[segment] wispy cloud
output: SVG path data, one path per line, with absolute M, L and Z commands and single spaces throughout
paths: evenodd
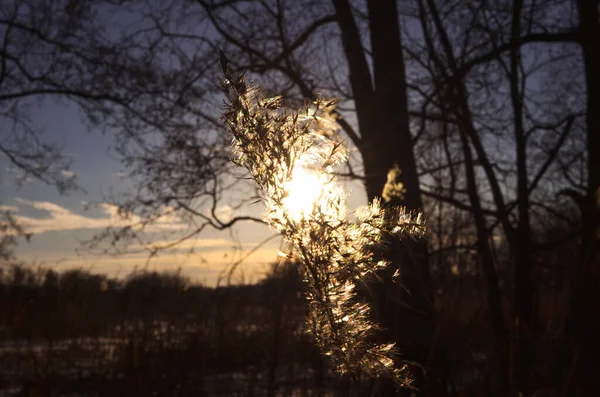
M 135 225 L 141 223 L 141 218 L 135 215 L 129 216 L 127 220 L 118 215 L 118 209 L 116 206 L 104 203 L 99 206 L 106 216 L 98 218 L 75 213 L 71 210 L 54 203 L 45 201 L 29 201 L 17 198 L 16 200 L 19 204 L 28 206 L 45 212 L 46 216 L 42 218 L 24 216 L 16 214 L 15 218 L 26 231 L 30 233 L 39 234 L 48 232 L 65 231 L 84 229 L 103 229 L 110 226 L 115 227 L 123 227 L 129 225 Z M 187 226 L 174 216 L 168 216 L 161 219 L 149 226 L 144 227 L 146 232 L 169 230 L 173 231 L 185 229 Z

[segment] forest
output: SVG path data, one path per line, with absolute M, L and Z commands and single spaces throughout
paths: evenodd
M 117 256 L 141 249 L 150 259 L 216 232 L 232 233 L 254 224 L 267 225 L 287 242 L 267 278 L 252 285 L 205 286 L 176 272 L 137 271 L 119 279 L 77 270 L 59 272 L 25 263 L 15 253 L 37 237 L 12 206 L 3 206 L 0 224 L 0 324 L 0 392 L 9 395 L 211 395 L 536 396 L 600 396 L 597 358 L 600 354 L 600 3 L 596 0 L 138 0 L 11 0 L 0 3 L 0 154 L 15 172 L 2 178 L 18 184 L 34 179 L 68 195 L 86 187 L 70 169 L 70 159 L 46 130 L 61 127 L 35 124 L 36 109 L 57 101 L 76 107 L 91 133 L 111 136 L 113 153 L 126 171 L 129 190 L 101 199 L 121 219 L 82 243 L 82 249 Z M 347 209 L 348 195 L 337 181 L 359 187 L 365 206 Z

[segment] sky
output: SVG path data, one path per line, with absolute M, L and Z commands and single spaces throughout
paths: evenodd
M 149 260 L 148 252 L 136 246 L 131 247 L 132 253 L 118 256 L 100 255 L 85 248 L 83 243 L 107 227 L 121 222 L 116 214 L 116 209 L 106 203 L 106 198 L 123 192 L 133 184 L 126 178 L 127 172 L 110 148 L 113 142 L 110 133 L 104 134 L 89 129 L 76 106 L 45 100 L 32 115 L 32 123 L 41 128 L 45 141 L 61 144 L 64 154 L 72 161 L 70 171 L 75 173 L 80 189 L 62 195 L 53 187 L 31 178 L 19 186 L 15 183 L 16 169 L 4 158 L 0 159 L 3 172 L 0 177 L 0 205 L 15 212 L 17 220 L 34 234 L 30 242 L 21 242 L 16 251 L 18 258 L 31 266 L 49 267 L 58 270 L 77 268 L 121 278 L 136 270 L 180 270 L 192 280 L 207 285 L 227 282 L 223 277 L 232 264 L 241 261 L 231 279 L 232 283 L 255 282 L 264 277 L 278 257 L 277 251 L 284 248 L 281 241 L 267 226 L 254 223 L 242 223 L 233 229 L 219 232 L 210 230 L 174 249 Z M 156 225 L 157 241 L 168 242 L 168 232 L 186 227 L 177 220 Z M 350 205 L 360 205 L 364 191 L 357 185 L 347 185 L 347 192 L 351 192 Z M 263 208 L 260 204 L 244 210 L 255 216 L 262 217 Z M 229 210 L 225 206 L 221 211 Z
M 63 144 L 63 154 L 72 160 L 70 172 L 74 172 L 81 189 L 64 195 L 59 195 L 55 188 L 33 179 L 17 187 L 14 180 L 15 172 L 6 159 L 0 158 L 0 206 L 13 211 L 18 221 L 35 234 L 29 243 L 24 242 L 19 245 L 16 252 L 19 258 L 33 266 L 43 266 L 57 269 L 82 268 L 112 276 L 125 276 L 135 269 L 166 270 L 181 268 L 182 273 L 197 281 L 210 285 L 215 285 L 228 267 L 244 258 L 233 278 L 234 282 L 250 282 L 259 280 L 277 258 L 277 250 L 281 248 L 281 238 L 270 238 L 274 235 L 266 226 L 253 223 L 242 223 L 234 229 L 221 232 L 208 230 L 192 241 L 148 261 L 148 253 L 132 247 L 135 252 L 117 257 L 95 254 L 84 249 L 82 243 L 99 233 L 108 226 L 120 223 L 115 208 L 106 204 L 106 197 L 120 194 L 133 185 L 127 178 L 127 172 L 109 148 L 114 142 L 109 130 L 105 136 L 98 131 L 89 131 L 79 111 L 75 106 L 47 99 L 31 111 L 32 123 L 42 129 L 47 142 Z M 350 210 L 365 203 L 364 189 L 357 183 L 346 185 L 350 197 L 349 204 Z M 180 231 L 186 226 L 175 221 L 154 226 L 158 232 Z M 260 205 L 242 210 L 258 217 L 262 216 Z M 123 14 L 118 19 L 125 23 L 130 22 L 131 15 Z M 220 212 L 227 212 L 227 207 L 221 207 Z M 157 238 L 166 242 L 168 236 Z M 418 29 L 413 29 L 413 34 L 418 34 Z M 268 243 L 260 245 L 269 238 Z
M 81 189 L 61 195 L 53 188 L 33 179 L 19 186 L 14 183 L 15 170 L 6 159 L 0 158 L 0 205 L 16 213 L 16 218 L 33 236 L 30 242 L 22 242 L 16 249 L 17 257 L 32 266 L 50 267 L 59 270 L 78 268 L 119 277 L 126 276 L 136 269 L 161 270 L 181 269 L 182 273 L 201 283 L 215 285 L 231 265 L 243 259 L 232 279 L 233 282 L 253 282 L 263 277 L 277 257 L 277 249 L 283 249 L 280 238 L 272 238 L 273 234 L 266 226 L 255 223 L 238 223 L 234 229 L 220 232 L 209 230 L 180 247 L 148 260 L 148 253 L 137 247 L 131 247 L 134 252 L 116 257 L 95 254 L 85 249 L 82 243 L 103 231 L 108 226 L 121 223 L 116 214 L 116 209 L 106 204 L 106 197 L 118 196 L 133 185 L 127 178 L 127 171 L 109 149 L 114 142 L 109 130 L 105 136 L 98 131 L 89 131 L 80 112 L 75 106 L 47 98 L 30 112 L 32 124 L 43 130 L 47 142 L 63 144 L 63 152 L 72 162 L 70 169 L 76 176 Z M 364 189 L 357 183 L 346 183 L 350 211 L 366 202 Z M 167 236 L 157 236 L 158 240 L 168 241 L 168 232 L 181 230 L 186 226 L 175 221 L 155 226 L 157 232 L 164 232 Z M 126 26 L 134 21 L 133 14 L 121 13 L 104 17 L 108 23 Z M 243 209 L 245 214 L 261 217 L 261 205 Z M 116 35 L 122 28 L 117 27 L 113 31 Z M 227 212 L 227 207 L 221 207 L 220 212 Z
M 148 262 L 148 253 L 132 247 L 137 252 L 117 257 L 96 254 L 85 249 L 82 243 L 108 226 L 119 222 L 114 207 L 105 204 L 105 198 L 124 191 L 132 185 L 125 176 L 126 172 L 111 149 L 112 139 L 109 133 L 104 135 L 97 131 L 89 131 L 76 107 L 45 100 L 33 114 L 32 122 L 41 128 L 46 141 L 58 143 L 63 147 L 63 153 L 72 160 L 70 171 L 75 173 L 81 189 L 61 195 L 54 188 L 31 178 L 20 186 L 15 183 L 16 169 L 5 159 L 0 159 L 3 171 L 0 180 L 0 205 L 13 211 L 20 222 L 34 235 L 29 243 L 23 242 L 16 249 L 17 257 L 32 266 L 49 267 L 60 270 L 72 268 L 82 268 L 112 276 L 125 276 L 135 269 L 170 270 L 181 268 L 182 273 L 201 283 L 214 285 L 228 266 L 243 257 L 265 239 L 273 235 L 265 225 L 247 224 L 232 230 L 217 233 L 209 231 L 193 241 L 188 242 L 176 250 L 167 252 Z M 233 282 L 250 282 L 259 280 L 277 256 L 276 250 L 279 246 L 279 238 L 274 238 L 269 243 L 258 249 L 244 261 L 232 278 Z M 156 228 L 167 230 L 183 227 L 175 222 L 169 225 L 160 225 Z M 255 212 L 261 209 L 250 209 Z
M 115 208 L 106 204 L 106 198 L 117 196 L 133 186 L 116 154 L 108 149 L 113 143 L 113 136 L 90 130 L 78 108 L 54 97 L 42 101 L 29 112 L 32 124 L 42 131 L 46 142 L 62 144 L 62 153 L 72 161 L 69 172 L 74 172 L 81 189 L 62 195 L 53 187 L 32 179 L 19 186 L 15 183 L 16 169 L 4 158 L 0 157 L 0 207 L 13 211 L 16 218 L 33 236 L 30 242 L 21 242 L 16 250 L 17 257 L 31 266 L 50 267 L 59 270 L 79 268 L 118 277 L 126 276 L 135 269 L 168 270 L 181 268 L 182 273 L 201 283 L 215 285 L 228 267 L 244 258 L 233 277 L 232 282 L 253 282 L 263 277 L 277 257 L 277 250 L 283 248 L 280 237 L 275 238 L 267 226 L 254 223 L 240 223 L 233 229 L 220 232 L 208 230 L 192 241 L 187 242 L 181 247 L 153 258 L 149 263 L 147 253 L 133 247 L 136 252 L 116 257 L 95 254 L 85 249 L 82 243 L 96 235 L 110 225 L 119 224 Z M 124 27 L 137 20 L 135 15 L 119 9 L 119 14 L 108 13 L 103 16 L 116 34 Z M 357 183 L 345 183 L 351 209 L 366 203 L 365 190 Z M 185 225 L 173 222 L 156 226 L 158 232 L 180 231 Z M 244 214 L 262 217 L 262 205 L 257 205 L 244 210 Z M 157 238 L 166 242 L 169 235 Z M 218 210 L 227 213 L 227 206 Z M 201 31 L 210 36 L 210 31 Z M 0 124 L 0 129 L 8 127 Z

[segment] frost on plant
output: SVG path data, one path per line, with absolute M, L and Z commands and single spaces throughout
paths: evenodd
M 378 200 L 349 214 L 346 207 L 346 196 L 333 173 L 335 167 L 348 158 L 342 143 L 326 138 L 324 132 L 336 127 L 331 113 L 333 103 L 321 100 L 294 111 L 284 108 L 281 97 L 267 98 L 257 87 L 247 84 L 243 75 L 231 72 L 222 56 L 223 76 L 221 86 L 227 97 L 224 115 L 227 127 L 233 135 L 234 162 L 247 169 L 258 184 L 267 209 L 266 220 L 272 228 L 283 234 L 292 251 L 300 259 L 310 309 L 306 325 L 324 354 L 329 356 L 338 373 L 348 373 L 355 376 L 362 373 L 371 376 L 389 375 L 401 384 L 407 381 L 393 359 L 397 354 L 393 344 L 378 344 L 373 337 L 378 325 L 370 319 L 370 306 L 357 297 L 356 288 L 367 281 L 368 276 L 389 264 L 385 254 L 386 241 L 393 235 L 420 235 L 425 228 L 421 214 L 407 212 L 402 208 L 383 208 Z

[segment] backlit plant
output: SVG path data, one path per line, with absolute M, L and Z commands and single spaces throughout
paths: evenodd
M 335 167 L 347 159 L 347 153 L 341 142 L 327 138 L 336 125 L 332 112 L 333 102 L 320 100 L 293 111 L 285 108 L 281 97 L 267 98 L 260 89 L 247 83 L 243 75 L 231 71 L 223 54 L 220 61 L 224 72 L 221 86 L 227 97 L 224 118 L 228 129 L 233 135 L 234 162 L 247 169 L 258 184 L 266 207 L 265 221 L 275 230 L 283 235 L 293 255 L 299 258 L 309 304 L 307 327 L 324 354 L 329 356 L 335 369 L 342 374 L 375 376 L 388 375 L 403 385 L 409 382 L 403 368 L 394 361 L 398 353 L 392 344 L 380 344 L 373 336 L 378 327 L 371 318 L 369 305 L 358 297 L 356 289 L 368 282 L 368 277 L 389 264 L 385 243 L 404 234 L 418 236 L 424 232 L 424 222 L 420 213 L 409 213 L 403 208 L 387 208 L 378 200 L 351 213 L 347 212 L 346 197 L 334 174 Z M 387 192 L 402 192 L 401 187 L 388 187 Z

